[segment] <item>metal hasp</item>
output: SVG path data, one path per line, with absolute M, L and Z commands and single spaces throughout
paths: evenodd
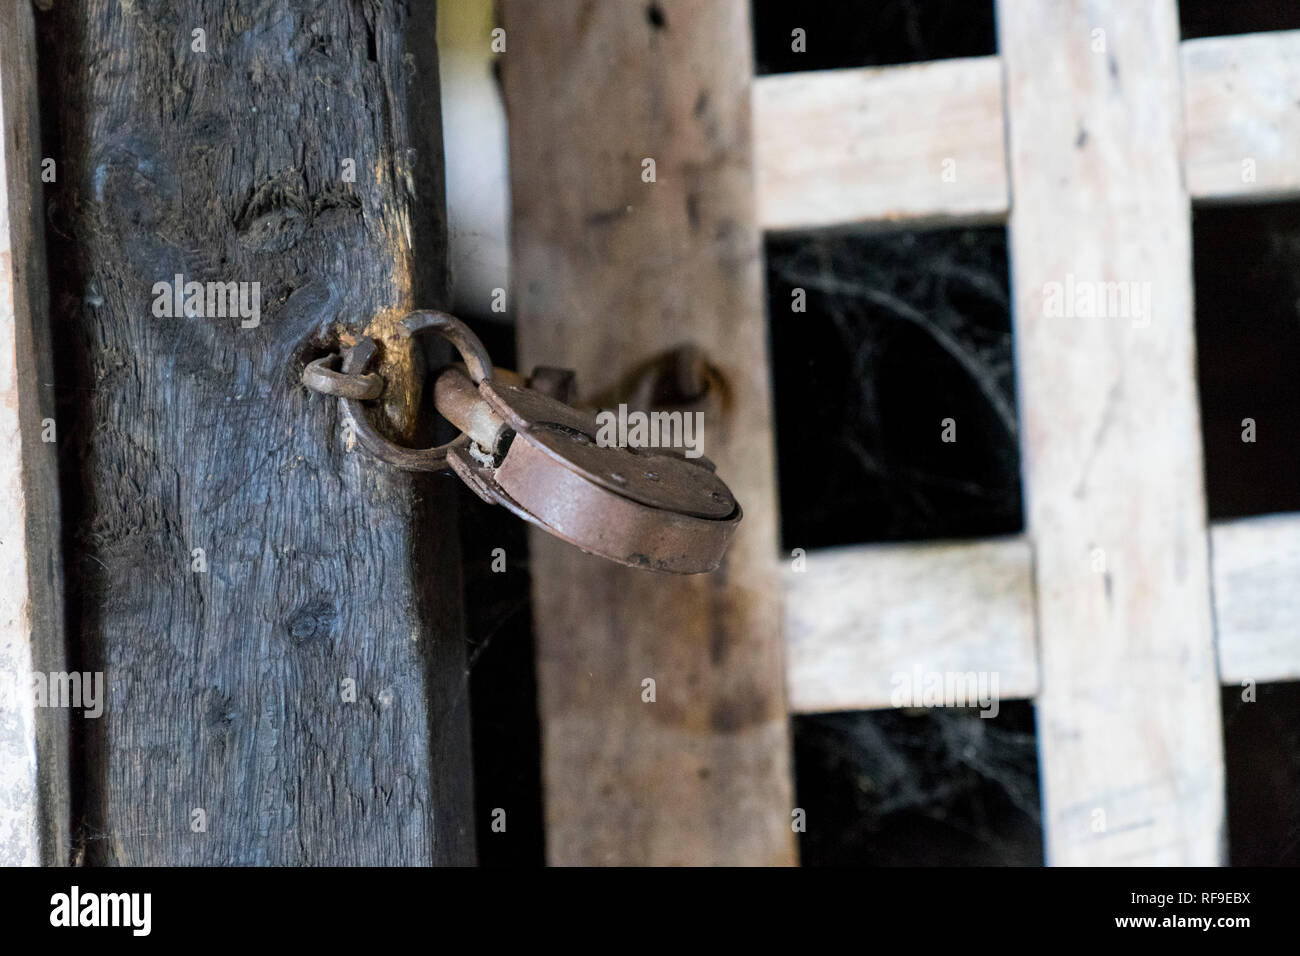
M 313 389 L 337 396 L 361 446 L 380 459 L 401 468 L 430 471 L 451 469 L 486 502 L 502 505 L 520 517 L 587 552 L 633 567 L 682 575 L 716 570 L 743 512 L 708 458 L 688 458 L 676 449 L 603 446 L 598 443 L 599 426 L 596 412 L 572 407 L 552 395 L 526 386 L 516 373 L 493 368 L 480 341 L 461 321 L 443 312 L 414 312 L 402 322 L 404 335 L 433 330 L 455 344 L 466 364 L 442 369 L 433 386 L 437 410 L 463 432 L 457 439 L 435 448 L 414 449 L 396 445 L 381 434 L 368 418 L 364 401 L 374 398 L 373 375 L 364 373 L 378 347 L 366 337 L 344 353 L 341 372 L 333 372 L 322 359 L 307 368 L 304 381 Z M 572 390 L 572 374 L 558 369 L 539 369 L 529 382 L 566 397 Z

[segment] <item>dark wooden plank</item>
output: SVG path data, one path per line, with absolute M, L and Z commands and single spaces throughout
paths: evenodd
M 0 866 L 68 863 L 68 708 L 37 707 L 35 695 L 26 693 L 34 681 L 65 670 L 56 444 L 45 440 L 54 408 L 48 301 L 40 195 L 35 43 L 32 10 L 28 3 L 0 3 L 0 581 L 0 767 Z
M 473 856 L 460 577 L 452 478 L 412 478 L 350 450 L 334 402 L 308 393 L 297 381 L 304 357 L 366 329 L 385 345 L 386 415 L 393 433 L 410 438 L 419 394 L 415 358 L 391 337 L 394 322 L 408 307 L 441 302 L 445 257 L 432 7 L 350 0 L 172 0 L 168 2 L 68 1 L 42 17 L 44 95 L 56 118 L 59 180 L 51 212 L 59 266 L 52 278 L 60 340 L 69 533 L 70 621 L 82 665 L 107 672 L 108 710 L 86 742 L 83 834 L 89 862 L 136 864 L 409 864 L 469 862 Z M 260 282 L 261 324 L 247 329 L 239 317 L 154 317 L 155 284 L 179 274 L 189 281 Z M 195 548 L 205 548 L 206 574 L 191 570 Z M 356 702 L 342 699 L 348 679 L 356 683 Z M 408 121 L 417 98 L 424 122 Z

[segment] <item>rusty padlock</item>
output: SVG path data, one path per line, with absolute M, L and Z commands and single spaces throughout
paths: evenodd
M 374 376 L 364 372 L 377 350 L 373 341 L 364 337 L 343 355 L 342 373 L 330 372 L 322 359 L 310 365 L 303 378 L 311 387 L 339 396 L 347 419 L 359 443 L 378 458 L 401 468 L 425 471 L 453 470 L 481 499 L 500 506 L 583 550 L 632 567 L 686 574 L 715 570 L 743 513 L 707 458 L 689 459 L 676 449 L 634 448 L 598 444 L 597 413 L 573 407 L 524 384 L 516 374 L 494 369 L 481 342 L 461 321 L 441 311 L 412 312 L 401 324 L 405 335 L 434 330 L 457 348 L 465 365 L 442 369 L 435 382 L 435 406 L 462 434 L 454 441 L 430 449 L 409 449 L 390 442 L 369 422 L 362 396 L 375 397 Z

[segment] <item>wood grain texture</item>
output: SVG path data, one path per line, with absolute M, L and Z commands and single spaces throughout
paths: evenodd
M 1033 697 L 1038 687 L 1031 552 L 1023 538 L 962 543 L 865 546 L 809 551 L 806 572 L 786 571 L 785 588 L 788 687 L 792 713 L 885 708 L 891 706 L 888 676 L 918 667 L 924 670 L 998 670 L 1004 698 Z M 1300 515 L 1282 514 L 1212 523 L 1210 533 L 1217 658 L 1220 683 L 1234 686 L 1247 679 L 1259 683 L 1300 680 L 1300 605 L 1293 595 L 1300 576 Z
M 0 3 L 0 582 L 0 784 L 0 866 L 69 863 L 69 790 L 68 709 L 35 706 L 34 678 L 65 670 L 62 572 L 56 446 L 42 440 L 43 422 L 55 416 L 39 160 L 41 155 L 37 103 L 35 34 L 31 6 L 26 3 Z
M 1004 217 L 1008 207 L 1007 174 L 1004 143 L 1002 69 L 997 56 L 877 68 L 847 69 L 766 76 L 755 81 L 754 114 L 759 220 L 764 228 L 773 230 L 884 222 L 913 225 L 941 221 L 982 221 Z
M 788 685 L 792 713 L 890 708 L 894 675 L 914 672 L 996 672 L 1001 699 L 1034 697 L 1038 681 L 1033 612 L 1032 565 L 1029 543 L 1017 537 L 990 541 L 862 546 L 811 551 L 807 556 L 806 571 L 787 570 L 785 591 Z
M 1015 333 L 1028 535 L 1034 548 L 1041 674 L 1038 729 L 1048 861 L 1054 864 L 1217 864 L 1223 859 L 1224 800 L 1219 695 L 1213 644 L 1199 414 L 1195 385 L 1188 198 L 1181 173 L 1183 135 L 1176 4 L 1171 0 L 1135 4 L 1122 0 L 998 0 L 999 39 L 1006 73 L 1012 203 L 1010 227 Z M 1150 283 L 1151 307 L 1147 323 L 1108 305 L 1092 317 L 1055 318 L 1048 307 L 1049 283 L 1063 283 L 1075 281 Z M 1105 51 L 1093 52 L 1096 29 L 1104 30 Z
M 86 743 L 84 830 L 87 861 L 125 864 L 426 864 L 473 860 L 462 614 L 452 480 L 414 478 L 347 449 L 335 402 L 308 393 L 299 381 L 303 360 L 366 328 L 385 346 L 386 414 L 393 434 L 410 436 L 418 359 L 391 338 L 391 322 L 415 302 L 436 307 L 445 282 L 438 124 L 407 122 L 413 108 L 436 117 L 437 75 L 430 6 L 299 0 L 186 0 L 165 4 L 73 0 L 42 19 L 46 60 L 41 64 L 61 171 L 50 216 L 59 237 L 56 312 L 62 329 L 61 418 L 68 422 L 69 573 L 78 583 L 70 620 L 85 667 L 107 671 L 108 710 Z M 261 325 L 244 329 L 238 317 L 155 318 L 152 286 L 179 273 L 194 281 L 260 282 Z M 191 571 L 194 548 L 206 549 L 207 573 Z M 344 181 L 343 159 L 355 160 L 356 182 Z M 343 701 L 344 680 L 355 680 L 356 702 Z M 192 830 L 199 807 L 206 813 L 206 832 Z M 206 53 L 192 47 L 198 29 L 205 30 Z
M 1181 50 L 1187 129 L 1185 163 L 1188 189 L 1194 198 L 1221 199 L 1267 199 L 1292 198 L 1300 193 L 1300 31 L 1281 31 L 1237 36 L 1203 38 L 1183 42 Z
M 1244 680 L 1262 682 L 1300 680 L 1300 555 L 1300 514 L 1284 514 L 1216 523 L 1210 529 L 1220 677 L 1224 684 L 1238 684 Z
M 522 368 L 538 363 L 573 367 L 585 395 L 604 390 L 634 366 L 668 347 L 693 340 L 719 368 L 726 383 L 726 404 L 705 418 L 703 447 L 746 510 L 723 567 L 711 575 L 677 578 L 615 566 L 539 533 L 531 539 L 542 720 L 548 856 L 556 864 L 784 864 L 794 862 L 788 729 L 784 693 L 773 457 L 759 228 L 754 216 L 750 118 L 752 71 L 747 0 L 664 0 L 655 4 L 508 1 L 503 10 L 510 51 L 501 59 L 510 130 L 514 281 Z M 644 158 L 656 160 L 656 183 L 641 181 Z M 656 701 L 642 701 L 642 681 L 656 681 Z
M 1009 209 L 1004 132 L 1001 57 L 991 56 L 887 67 L 803 72 L 760 77 L 754 85 L 754 106 L 759 219 L 764 228 L 775 230 L 869 224 L 929 225 L 955 221 L 999 221 Z M 1190 195 L 1197 199 L 1280 199 L 1300 192 L 1300 30 L 1188 40 L 1180 45 L 1187 129 L 1184 163 Z M 953 159 L 955 176 L 949 183 L 941 177 L 943 160 Z M 1254 160 L 1252 175 L 1243 176 L 1243 161 Z

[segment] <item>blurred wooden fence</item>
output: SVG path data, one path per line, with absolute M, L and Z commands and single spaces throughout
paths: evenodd
M 999 56 L 890 67 L 752 77 L 747 0 L 546 5 L 506 0 L 503 19 L 511 48 L 501 59 L 510 126 L 516 291 L 523 359 L 573 365 L 587 387 L 600 387 L 656 349 L 694 337 L 720 365 L 740 398 L 708 431 L 711 454 L 747 509 L 730 562 L 712 579 L 662 584 L 606 567 L 533 536 L 549 853 L 552 863 L 767 863 L 792 861 L 788 733 L 783 713 L 888 707 L 894 673 L 997 670 L 1003 695 L 1036 700 L 1047 858 L 1053 864 L 1215 864 L 1223 862 L 1225 821 L 1219 685 L 1300 678 L 1300 515 L 1285 515 L 1207 526 L 1193 334 L 1189 200 L 1249 201 L 1300 194 L 1300 32 L 1180 41 L 1176 0 L 998 0 Z M 813 552 L 784 574 L 784 629 L 775 613 L 778 568 L 760 230 L 1005 221 L 1009 227 L 1026 530 L 1022 537 L 965 544 L 864 546 Z M 1116 318 L 1066 319 L 1045 315 L 1045 288 L 1068 280 L 1151 283 L 1154 310 L 1145 324 Z M 659 702 L 642 702 L 642 679 L 656 678 Z M 656 160 L 656 182 L 642 181 L 645 158 Z

